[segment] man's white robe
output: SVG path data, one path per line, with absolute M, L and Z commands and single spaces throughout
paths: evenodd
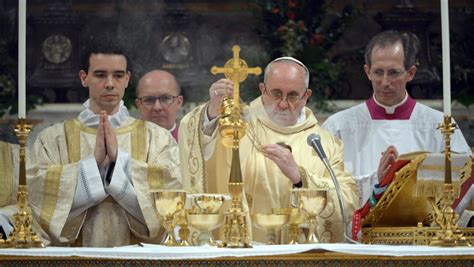
M 379 182 L 376 173 L 380 158 L 389 145 L 394 145 L 400 154 L 416 151 L 425 151 L 439 153 L 444 152 L 444 139 L 437 127 L 439 123 L 443 122 L 443 113 L 422 104 L 416 103 L 409 119 L 405 120 L 374 120 L 371 116 L 367 104 L 363 103 L 332 115 L 321 125 L 344 142 L 344 162 L 347 169 L 354 174 L 360 193 L 360 204 L 363 205 L 369 198 L 374 185 Z M 470 153 L 470 149 L 460 130 L 456 129 L 451 138 L 451 151 L 458 153 Z

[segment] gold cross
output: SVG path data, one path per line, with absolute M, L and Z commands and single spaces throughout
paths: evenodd
M 214 66 L 211 69 L 211 73 L 215 75 L 216 74 L 223 73 L 227 79 L 233 80 L 234 92 L 233 90 L 234 109 L 238 109 L 239 105 L 239 84 L 247 78 L 248 74 L 261 75 L 262 71 L 260 67 L 249 68 L 246 62 L 242 58 L 241 60 L 239 54 L 240 50 L 240 46 L 234 45 L 232 48 L 233 54 L 233 58 L 229 60 L 225 63 L 224 67 L 220 67 Z

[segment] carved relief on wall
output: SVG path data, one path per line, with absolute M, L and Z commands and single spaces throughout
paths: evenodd
M 178 68 L 187 67 L 187 63 L 191 54 L 191 45 L 189 39 L 185 35 L 178 33 L 172 33 L 164 37 L 160 44 L 160 51 L 162 56 L 165 61 L 162 67 L 169 67 Z
M 45 39 L 42 44 L 42 52 L 45 59 L 51 63 L 55 64 L 59 64 L 64 62 L 70 58 L 72 50 L 72 45 L 71 40 L 67 37 L 61 34 L 52 34 Z

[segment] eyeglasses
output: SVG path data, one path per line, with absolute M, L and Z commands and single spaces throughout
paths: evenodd
M 393 70 L 388 70 L 386 75 L 388 80 L 391 81 L 395 80 L 401 77 L 406 71 L 407 70 L 403 70 L 391 69 Z M 382 70 L 378 69 L 370 73 L 373 79 L 380 81 L 385 77 L 385 74 L 384 70 Z
M 155 105 L 157 99 L 162 106 L 168 106 L 172 104 L 178 96 L 164 95 L 162 95 L 158 97 L 154 96 L 147 96 L 139 98 L 138 98 L 141 104 L 147 107 L 151 107 Z
M 276 89 L 268 91 L 265 85 L 265 94 L 267 95 L 273 100 L 277 102 L 279 102 L 283 100 L 283 95 L 281 91 Z M 293 105 L 297 103 L 303 99 L 305 94 L 304 94 L 301 96 L 295 93 L 289 93 L 285 98 L 285 99 L 289 104 L 293 104 Z

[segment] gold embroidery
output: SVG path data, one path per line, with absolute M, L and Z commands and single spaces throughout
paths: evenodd
M 59 185 L 60 177 L 62 170 L 63 165 L 53 165 L 48 168 L 45 179 L 44 185 L 44 189 L 42 205 L 40 217 L 40 225 L 45 229 L 49 229 L 52 217 L 56 208 L 57 198 L 59 190 Z
M 77 120 L 66 120 L 64 123 L 66 139 L 68 156 L 69 163 L 73 163 L 79 161 L 81 157 L 80 152 L 80 136 L 81 128 L 74 122 Z
M 202 127 L 202 122 L 201 118 L 204 116 L 207 109 L 207 105 L 204 105 L 204 107 L 199 109 L 194 110 L 186 127 L 188 132 L 193 134 L 189 135 L 186 142 L 189 147 L 188 162 L 189 170 L 191 175 L 190 180 L 191 186 L 193 191 L 198 192 L 207 192 L 207 185 L 205 177 L 206 170 L 204 158 L 203 154 L 201 152 L 202 145 L 200 135 Z M 200 186 L 200 188 L 196 188 L 196 186 Z
M 2 186 L 0 197 L 0 206 L 5 206 L 10 204 L 12 198 L 13 188 L 13 179 L 14 179 L 12 153 L 10 144 L 4 142 L 0 142 L 0 183 Z
M 299 166 L 298 165 L 298 170 L 300 175 L 300 179 L 301 179 L 303 186 L 301 187 L 305 188 L 308 188 L 308 181 L 309 179 L 305 169 L 303 167 Z
M 148 180 L 150 187 L 150 189 L 161 189 L 163 188 L 164 170 L 162 167 L 158 166 L 150 166 L 149 164 L 148 169 Z
M 143 153 L 146 146 L 145 139 L 146 141 L 146 132 L 145 121 L 139 120 L 137 120 L 137 122 L 133 124 L 133 128 L 131 128 L 132 132 L 131 133 L 131 157 L 137 160 L 142 161 L 146 161 L 146 153 Z

